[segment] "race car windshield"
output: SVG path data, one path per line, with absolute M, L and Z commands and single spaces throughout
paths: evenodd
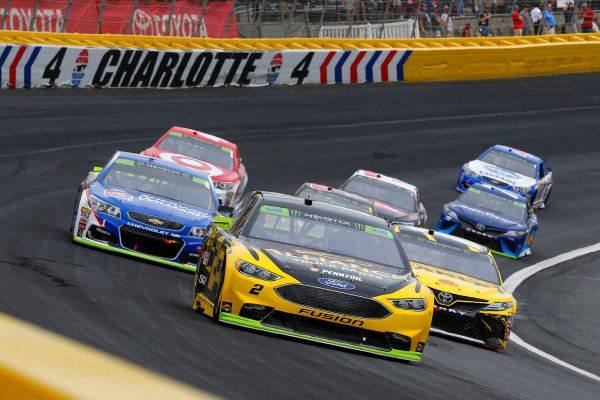
M 216 210 L 215 203 L 209 181 L 187 173 L 169 169 L 148 163 L 119 158 L 113 163 L 101 182 L 105 184 L 152 194 L 211 210 Z
M 302 198 L 308 198 L 312 200 L 333 204 L 374 215 L 374 210 L 372 202 L 366 201 L 362 201 L 359 199 L 355 199 L 349 196 L 347 197 L 335 192 L 326 192 L 305 186 L 297 191 L 295 195 Z
M 308 213 L 275 206 L 262 205 L 247 237 L 283 243 L 359 259 L 386 266 L 381 268 L 382 271 L 393 273 L 406 273 L 407 269 L 401 253 L 402 250 L 393 233 L 386 229 L 360 224 L 323 215 Z
M 199 137 L 195 137 L 175 132 L 170 132 L 162 141 L 157 144 L 158 148 L 204 161 L 221 167 L 230 170 L 234 169 L 233 151 L 229 148 L 210 142 Z
M 365 176 L 357 175 L 347 182 L 341 189 L 346 191 L 364 196 L 387 204 L 393 207 L 412 212 L 417 211 L 417 204 L 414 193 L 401 187 L 379 180 Z
M 526 215 L 527 207 L 526 203 L 498 196 L 492 193 L 484 192 L 474 188 L 470 188 L 460 195 L 457 200 L 471 205 L 480 208 L 492 211 L 522 221 L 526 220 Z
M 537 172 L 536 164 L 516 155 L 497 150 L 489 150 L 481 159 L 481 160 L 490 164 L 493 164 L 502 168 L 510 170 L 531 178 L 536 178 Z
M 500 277 L 492 257 L 487 254 L 448 244 L 439 241 L 435 241 L 422 237 L 400 232 L 399 235 L 402 245 L 410 261 L 411 261 L 462 274 L 481 280 L 500 285 Z

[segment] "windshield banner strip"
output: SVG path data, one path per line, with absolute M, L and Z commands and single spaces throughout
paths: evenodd
M 269 213 L 277 215 L 287 216 L 291 215 L 289 209 L 285 208 L 278 207 L 266 205 L 262 205 L 264 206 L 261 206 L 260 211 L 261 212 Z
M 120 158 L 119 158 L 115 160 L 115 163 L 120 164 L 129 165 L 133 166 L 135 164 L 133 160 L 124 159 Z

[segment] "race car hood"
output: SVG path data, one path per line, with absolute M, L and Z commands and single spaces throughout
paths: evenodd
M 348 292 L 357 295 L 372 297 L 395 292 L 416 281 L 411 272 L 398 270 L 398 274 L 390 272 L 391 268 L 372 263 L 362 260 L 311 249 L 262 240 L 250 239 L 253 244 L 284 272 L 292 276 L 303 284 Z
M 467 166 L 481 176 L 485 176 L 497 181 L 505 183 L 511 186 L 526 187 L 530 187 L 536 184 L 536 180 L 511 170 L 505 169 L 496 165 L 487 163 L 480 160 L 474 160 L 467 163 Z
M 144 151 L 144 154 L 150 156 L 174 162 L 184 166 L 189 167 L 205 172 L 210 175 L 214 181 L 225 181 L 232 182 L 237 180 L 238 176 L 236 172 L 214 164 L 201 160 L 180 154 L 153 147 Z
M 527 229 L 527 225 L 525 221 L 518 220 L 492 211 L 476 207 L 475 206 L 457 201 L 454 201 L 446 206 L 456 213 L 460 218 L 463 217 L 468 220 L 477 222 L 489 226 L 510 230 L 523 230 Z
M 511 295 L 503 289 L 501 285 L 481 280 L 462 274 L 411 261 L 411 265 L 415 276 L 425 285 L 432 289 L 462 296 L 470 297 L 492 301 L 508 301 Z
M 126 218 L 127 211 L 133 210 L 152 215 L 160 216 L 179 221 L 187 225 L 198 226 L 206 226 L 212 222 L 216 214 L 216 211 L 202 208 L 156 195 L 129 189 L 125 189 L 110 185 L 106 185 L 96 182 L 89 189 L 90 193 L 102 200 L 110 204 L 120 207 L 122 218 Z

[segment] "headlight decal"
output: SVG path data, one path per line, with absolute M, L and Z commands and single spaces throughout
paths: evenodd
M 262 280 L 269 281 L 275 281 L 281 279 L 282 277 L 263 268 L 257 266 L 246 261 L 242 260 L 237 260 L 235 263 L 236 269 L 242 274 L 246 276 Z
M 409 299 L 389 299 L 388 301 L 397 308 L 407 310 L 419 312 L 426 310 L 428 306 L 428 300 L 425 298 L 413 298 Z

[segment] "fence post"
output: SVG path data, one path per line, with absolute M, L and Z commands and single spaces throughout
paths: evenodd
M 381 39 L 385 28 L 385 24 L 387 15 L 388 14 L 391 2 L 392 1 L 388 1 L 383 15 L 383 19 L 379 33 L 379 34 L 378 38 Z
M 72 4 L 72 0 L 69 0 L 66 11 L 65 15 L 61 29 L 61 33 L 65 33 L 66 29 L 66 24 L 67 24 L 71 6 Z
M 36 0 L 33 11 L 33 13 L 32 17 L 30 21 L 29 30 L 31 32 L 35 26 L 35 24 L 38 8 L 39 4 L 39 0 Z
M 286 38 L 288 37 L 289 29 L 290 26 L 293 25 L 295 11 L 297 0 L 294 0 L 292 4 L 292 10 L 290 16 L 288 20 L 288 24 L 284 25 L 284 37 Z M 282 23 L 284 23 L 283 20 L 282 18 Z
M 6 1 L 2 22 L 0 25 L 0 30 L 4 30 L 5 24 L 6 19 L 8 15 L 9 5 L 9 1 L 11 0 L 6 0 Z
M 203 7 L 201 12 L 200 19 L 194 31 L 193 36 L 193 37 L 197 37 L 200 29 L 203 22 L 203 20 L 207 6 L 208 0 L 204 0 Z
M 168 36 L 168 33 L 169 31 L 172 18 L 172 17 L 176 3 L 176 0 L 173 0 L 171 6 L 169 14 L 165 28 L 165 31 L 163 32 L 163 36 Z
M 230 25 L 231 17 L 234 12 L 236 4 L 236 0 L 233 0 L 231 9 L 228 15 L 226 26 L 223 34 L 223 38 L 226 38 L 226 36 L 228 29 Z
M 131 34 L 130 33 L 131 26 L 132 26 L 135 15 L 135 13 L 137 9 L 138 4 L 138 0 L 134 0 L 134 3 L 131 15 L 128 26 L 126 32 L 127 35 Z
M 95 34 L 98 34 L 101 26 L 101 23 L 104 9 L 106 4 L 106 0 L 102 0 L 102 3 L 101 8 L 99 14 L 98 20 L 95 32 Z
M 324 18 L 328 4 L 328 0 L 325 0 L 324 4 L 323 5 L 323 9 L 320 17 L 318 33 L 318 37 L 321 37 L 321 33 L 323 26 L 324 22 Z

